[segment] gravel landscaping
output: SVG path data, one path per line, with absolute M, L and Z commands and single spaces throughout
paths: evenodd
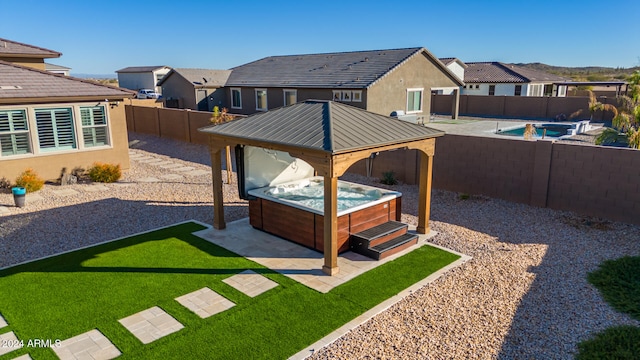
M 432 242 L 474 257 L 470 261 L 416 292 L 313 355 L 312 359 L 390 358 L 415 359 L 525 358 L 546 359 L 573 358 L 577 343 L 610 326 L 628 324 L 640 326 L 639 322 L 610 308 L 585 278 L 604 260 L 640 254 L 640 227 L 478 196 L 462 199 L 456 193 L 433 190 L 431 228 L 439 232 Z M 207 147 L 137 134 L 130 134 L 132 161 L 120 182 L 99 187 L 87 183 L 67 186 L 47 185 L 39 192 L 28 195 L 26 208 L 14 208 L 12 194 L 0 193 L 0 206 L 7 206 L 8 212 L 0 217 L 0 268 L 190 219 L 211 223 L 213 216 L 211 174 L 198 174 L 197 169 L 210 171 Z M 247 202 L 238 199 L 235 181 L 224 186 L 226 220 L 231 221 L 248 216 Z M 403 193 L 403 222 L 417 223 L 416 186 L 399 185 L 392 187 Z M 348 174 L 346 180 L 385 187 L 371 179 Z

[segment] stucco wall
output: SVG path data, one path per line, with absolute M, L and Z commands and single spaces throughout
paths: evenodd
M 181 107 L 196 110 L 198 105 L 195 102 L 195 91 L 194 86 L 183 78 L 173 73 L 170 77 L 165 80 L 162 85 L 162 95 L 165 100 L 176 99 L 181 99 Z
M 117 73 L 119 86 L 128 89 L 136 91 L 143 88 L 148 89 L 156 89 L 155 82 L 155 76 L 152 72 L 145 73 Z
M 225 88 L 226 102 L 226 107 L 233 113 L 248 115 L 258 112 L 256 109 L 255 89 L 258 88 L 248 87 L 246 88 L 241 88 L 242 108 L 238 109 L 231 108 L 231 88 Z M 297 90 L 297 102 L 313 99 L 316 100 L 332 100 L 333 92 L 334 89 L 303 88 L 291 87 L 286 89 Z M 267 101 L 268 109 L 272 109 L 284 106 L 284 88 L 260 88 L 258 89 L 267 89 Z M 346 104 L 361 108 L 366 109 L 367 99 L 367 91 L 364 89 L 343 89 L 350 90 L 362 91 L 362 102 L 343 102 Z
M 412 57 L 382 78 L 368 89 L 366 106 L 367 110 L 384 115 L 388 115 L 395 110 L 400 110 L 407 111 L 407 89 L 412 88 L 423 88 L 423 97 L 422 112 L 417 115 L 429 116 L 431 105 L 430 91 L 432 87 L 445 87 L 458 86 L 448 75 L 424 54 L 419 54 Z
M 128 140 L 125 111 L 125 107 L 121 101 L 114 109 L 107 105 L 112 144 L 109 148 L 103 148 L 79 150 L 73 150 L 61 152 L 41 154 L 34 156 L 27 156 L 17 159 L 0 159 L 0 178 L 5 177 L 13 182 L 17 176 L 27 168 L 32 168 L 40 176 L 46 180 L 58 180 L 63 167 L 70 171 L 76 167 L 87 169 L 96 161 L 115 164 L 120 164 L 123 170 L 129 169 Z M 81 136 L 81 131 L 76 131 L 76 136 Z M 86 105 L 95 105 L 94 101 Z
M 40 58 L 26 58 L 4 57 L 0 56 L 0 60 L 6 61 L 18 65 L 34 68 L 40 70 L 46 70 L 46 66 L 44 62 L 44 59 Z

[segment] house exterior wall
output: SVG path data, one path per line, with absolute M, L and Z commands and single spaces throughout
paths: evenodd
M 43 58 L 30 58 L 8 57 L 1 57 L 0 55 L 0 60 L 6 61 L 14 64 L 34 68 L 40 70 L 46 70 L 46 65 Z
M 181 108 L 196 110 L 197 106 L 195 96 L 195 90 L 194 85 L 189 82 L 181 76 L 171 75 L 162 84 L 161 89 L 164 101 L 169 100 L 179 99 Z
M 128 139 L 125 112 L 123 101 L 113 107 L 106 105 L 110 138 L 110 145 L 93 148 L 79 149 L 16 156 L 0 157 L 0 178 L 5 177 L 13 183 L 18 175 L 28 168 L 32 168 L 37 174 L 46 180 L 55 180 L 59 178 L 63 167 L 70 171 L 77 167 L 87 169 L 96 161 L 115 164 L 120 164 L 123 170 L 129 170 Z M 54 106 L 69 107 L 78 103 L 72 104 L 49 104 L 27 105 L 27 106 L 48 107 Z M 78 126 L 80 120 L 75 118 L 76 130 L 76 137 L 82 136 L 82 131 Z M 2 109 L 13 108 L 24 108 L 25 106 L 3 106 Z M 95 102 L 80 104 L 86 106 L 95 106 Z M 32 137 L 31 142 L 37 141 Z
M 447 65 L 447 68 L 455 74 L 460 80 L 464 80 L 464 76 L 465 68 L 458 63 L 458 62 L 455 61 Z
M 256 100 L 255 89 L 267 89 L 267 105 L 269 110 L 284 106 L 284 89 L 296 90 L 297 96 L 297 102 L 313 99 L 316 100 L 333 100 L 333 90 L 356 91 L 362 91 L 362 101 L 358 102 L 342 102 L 346 104 L 366 109 L 367 97 L 367 91 L 364 89 L 330 89 L 308 88 L 298 88 L 292 87 L 280 88 L 270 87 L 266 88 L 246 87 L 225 87 L 224 96 L 225 94 L 224 104 L 230 113 L 248 115 L 261 111 L 256 110 Z M 232 100 L 231 89 L 237 89 L 239 88 L 241 92 L 241 108 L 232 108 Z
M 168 68 L 162 68 L 152 72 L 123 72 L 117 73 L 119 86 L 125 88 L 136 91 L 140 89 L 154 89 L 157 93 L 162 93 L 162 88 L 156 85 L 160 77 L 160 79 L 171 70 Z
M 366 103 L 366 109 L 372 112 L 388 116 L 393 110 L 402 110 L 407 112 L 407 89 L 423 88 L 422 105 L 422 111 L 416 115 L 421 116 L 430 114 L 431 89 L 441 87 L 456 87 L 459 85 L 453 80 L 440 68 L 430 59 L 425 54 L 419 54 L 412 57 L 397 68 L 386 75 L 368 89 Z

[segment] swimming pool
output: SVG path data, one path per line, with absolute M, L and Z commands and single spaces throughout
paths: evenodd
M 547 137 L 560 138 L 558 137 L 569 135 L 568 130 L 571 129 L 571 125 L 567 124 L 542 124 L 540 125 L 534 125 L 535 131 L 533 137 L 538 138 Z M 511 136 L 517 136 L 521 137 L 524 136 L 525 126 L 504 130 L 498 130 L 498 134 L 502 135 Z

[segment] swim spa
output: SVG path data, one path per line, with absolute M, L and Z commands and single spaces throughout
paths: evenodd
M 253 227 L 316 250 L 324 252 L 324 182 L 322 177 L 313 177 L 300 180 L 249 190 L 249 205 L 250 223 Z M 401 193 L 364 185 L 338 180 L 338 252 L 349 251 L 349 238 L 351 233 L 356 233 L 391 220 L 399 221 L 401 214 Z

